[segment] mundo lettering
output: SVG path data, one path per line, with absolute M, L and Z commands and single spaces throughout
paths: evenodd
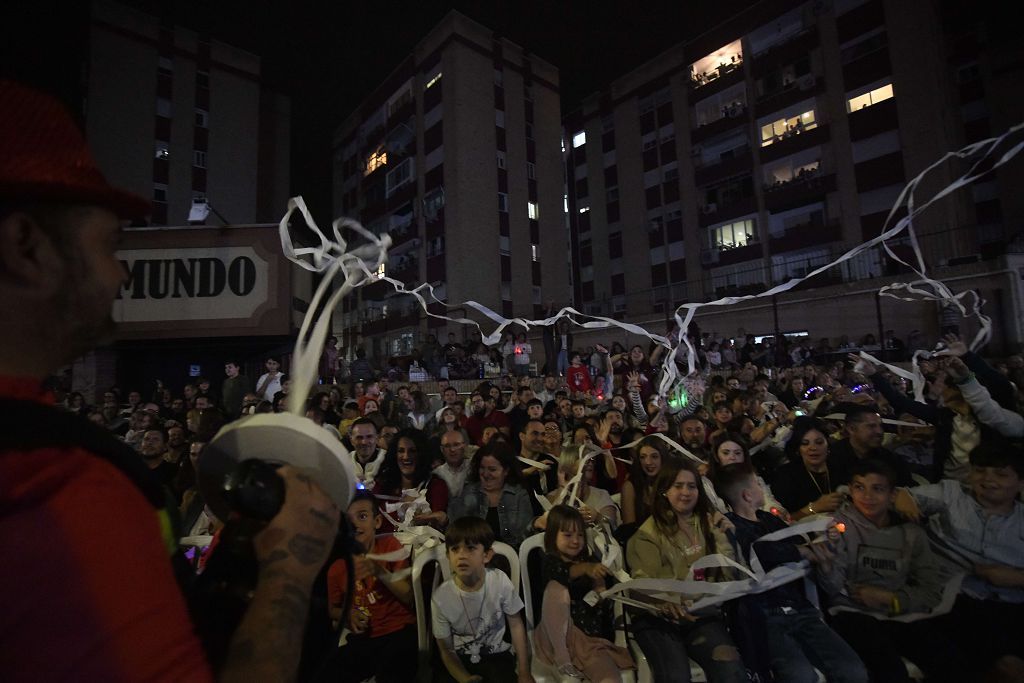
M 255 287 L 257 278 L 256 267 L 252 259 L 246 256 L 238 256 L 228 262 L 212 257 L 177 259 L 140 259 L 130 262 L 121 260 L 130 277 L 117 297 L 130 299 L 201 298 L 218 297 L 228 293 L 241 297 L 249 295 Z

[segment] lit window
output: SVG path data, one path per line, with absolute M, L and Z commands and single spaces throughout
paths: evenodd
M 582 214 L 590 211 L 590 207 L 588 206 L 584 206 L 579 209 L 579 213 Z
M 711 228 L 711 241 L 716 248 L 726 249 L 744 246 L 756 242 L 756 235 L 753 219 L 749 219 Z
M 165 160 L 169 159 L 169 143 L 163 141 L 159 141 L 156 143 L 155 154 L 155 158 Z
M 893 97 L 893 88 L 891 83 L 890 83 L 848 100 L 848 112 L 854 112 L 873 105 Z
M 378 168 L 387 164 L 387 154 L 382 147 L 372 154 L 367 160 L 364 175 L 368 175 Z
M 531 260 L 534 262 L 539 262 L 539 246 L 531 243 Z
M 585 144 L 586 144 L 586 135 L 585 131 L 580 131 L 573 135 L 572 142 L 573 148 L 577 148 Z
M 193 166 L 200 168 L 206 168 L 207 158 L 206 151 L 194 150 L 193 155 Z
M 442 73 L 439 73 L 429 80 L 425 86 L 425 90 L 431 88 L 440 81 L 442 77 Z
M 537 203 L 533 202 L 528 202 L 528 218 L 533 220 L 537 220 L 539 216 L 539 208 Z
M 815 111 L 811 110 L 798 115 L 764 124 L 761 126 L 762 148 L 775 142 L 817 127 Z

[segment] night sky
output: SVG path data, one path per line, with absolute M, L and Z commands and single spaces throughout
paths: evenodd
M 727 0 L 687 2 L 662 0 L 606 3 L 532 0 L 481 2 L 304 2 L 284 3 L 279 0 L 184 0 L 178 1 L 128 0 L 123 3 L 156 15 L 169 11 L 175 22 L 261 55 L 266 85 L 292 96 L 292 193 L 302 193 L 318 217 L 330 214 L 331 137 L 333 129 L 410 52 L 418 41 L 451 9 L 458 10 L 560 68 L 564 113 L 573 110 L 583 97 L 673 45 L 709 29 L 749 3 Z M 49 0 L 13 1 L 0 10 L 0 63 L 4 72 L 37 82 L 73 101 L 79 87 L 80 61 L 86 50 L 88 11 L 85 2 Z

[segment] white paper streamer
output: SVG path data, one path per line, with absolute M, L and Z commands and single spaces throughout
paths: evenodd
M 473 300 L 450 304 L 437 299 L 432 286 L 426 283 L 409 290 L 402 281 L 376 276 L 376 268 L 385 261 L 390 241 L 388 235 L 378 238 L 351 219 L 338 219 L 333 224 L 335 241 L 328 240 L 317 227 L 300 197 L 292 198 L 280 226 L 283 252 L 292 261 L 311 271 L 328 273 L 318 289 L 299 335 L 303 339 L 329 283 L 339 270 L 345 274 L 345 283 L 329 300 L 307 344 L 297 346 L 294 373 L 296 388 L 289 397 L 289 411 L 300 411 L 314 377 L 329 318 L 340 297 L 355 287 L 369 282 L 386 281 L 399 293 L 414 296 L 427 316 L 477 328 L 485 345 L 499 344 L 504 328 L 514 324 L 526 328 L 551 325 L 562 318 L 586 329 L 616 328 L 649 339 L 666 350 L 658 394 L 666 397 L 681 379 L 675 359 L 680 346 L 685 346 L 688 377 L 697 374 L 696 351 L 686 333 L 698 309 L 722 306 L 778 295 L 878 245 L 885 249 L 890 258 L 910 268 L 920 278 L 912 282 L 886 285 L 879 290 L 880 295 L 907 301 L 933 300 L 953 304 L 963 315 L 977 317 L 981 328 L 969 347 L 976 350 L 991 336 L 991 320 L 980 311 L 983 302 L 976 295 L 966 292 L 955 294 L 944 284 L 929 277 L 912 221 L 931 205 L 1011 160 L 1024 148 L 1024 142 L 1011 141 L 1024 126 L 1019 123 L 1000 136 L 975 143 L 946 154 L 911 180 L 901 193 L 878 236 L 852 248 L 830 263 L 757 294 L 725 297 L 709 302 L 681 304 L 673 314 L 677 326 L 673 339 L 652 333 L 639 326 L 610 318 L 583 313 L 571 307 L 564 307 L 554 315 L 544 319 L 506 318 Z M 918 205 L 914 194 L 926 176 L 947 162 L 972 158 L 976 157 L 970 169 L 925 202 Z M 297 208 L 320 239 L 320 247 L 293 248 L 287 228 L 288 219 Z M 470 308 L 497 325 L 490 333 L 468 318 L 435 314 L 429 310 L 428 303 L 440 303 L 448 309 Z M 906 231 L 914 256 L 912 264 L 905 261 L 894 252 L 888 241 Z M 340 231 L 344 226 L 366 237 L 368 244 L 348 252 Z M 911 377 L 919 401 L 923 379 L 918 369 Z M 908 214 L 891 225 L 896 214 L 904 206 Z M 975 296 L 970 308 L 963 301 L 969 296 Z

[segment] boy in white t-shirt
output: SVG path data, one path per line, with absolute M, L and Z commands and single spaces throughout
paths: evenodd
M 525 626 L 522 616 L 523 604 L 516 589 L 503 571 L 486 567 L 493 555 L 494 534 L 486 520 L 474 517 L 463 517 L 452 523 L 447 532 L 445 541 L 452 578 L 440 585 L 432 596 L 432 628 L 447 674 L 443 679 L 465 683 L 483 681 L 496 681 L 512 683 L 533 683 Z M 511 634 L 512 647 L 504 640 L 506 620 Z

